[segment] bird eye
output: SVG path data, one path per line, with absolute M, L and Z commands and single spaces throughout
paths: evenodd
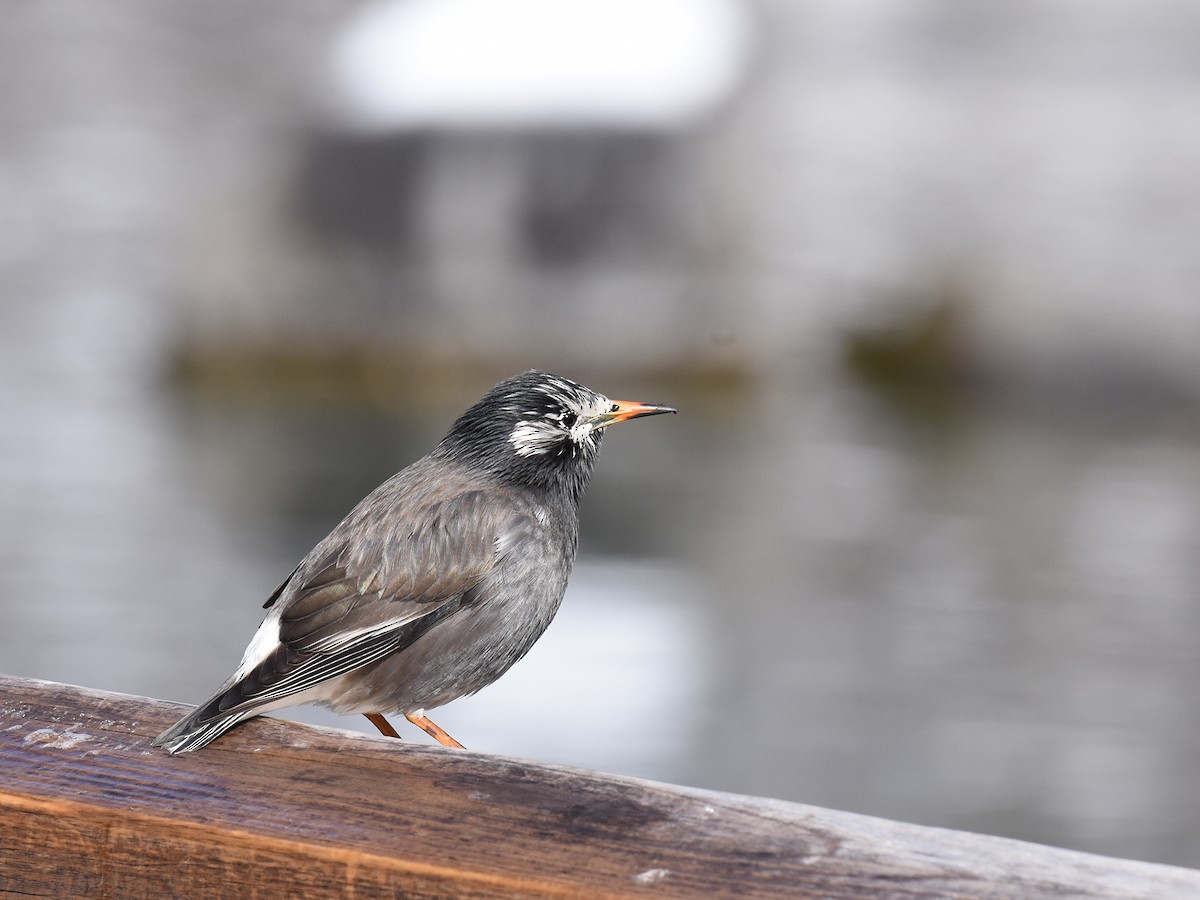
M 609 408 L 609 413 L 614 413 L 618 412 L 620 408 L 618 403 L 613 402 Z

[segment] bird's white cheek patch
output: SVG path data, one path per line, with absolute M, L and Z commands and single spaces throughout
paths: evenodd
M 582 444 L 587 441 L 591 441 L 591 436 L 594 429 L 591 423 L 585 420 L 581 420 L 571 428 L 569 434 L 572 441 L 577 444 Z
M 547 454 L 561 438 L 562 432 L 548 426 L 529 421 L 518 423 L 509 438 L 519 456 L 526 457 Z

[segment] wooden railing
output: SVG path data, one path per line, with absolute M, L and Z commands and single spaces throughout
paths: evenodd
M 176 704 L 0 675 L 0 894 L 46 897 L 208 897 L 685 896 L 1065 898 L 1200 898 L 1200 871 L 1100 857 L 998 838 L 904 824 L 785 802 L 690 789 L 521 760 L 432 747 L 266 719 L 249 721 L 201 752 L 171 757 L 148 742 L 186 709 Z

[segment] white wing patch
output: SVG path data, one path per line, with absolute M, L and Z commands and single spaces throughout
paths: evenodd
M 243 658 L 232 680 L 239 681 L 269 656 L 280 644 L 279 638 L 280 630 L 280 612 L 277 606 L 261 624 L 244 653 Z

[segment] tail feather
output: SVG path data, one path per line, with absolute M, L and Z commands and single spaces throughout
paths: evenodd
M 246 675 L 236 675 L 207 700 L 152 741 L 152 746 L 162 746 L 171 754 L 194 751 L 202 748 L 241 722 L 281 705 L 256 695 L 261 694 L 259 683 L 264 675 L 286 658 L 284 648 L 277 648 Z
M 222 691 L 159 735 L 151 742 L 153 746 L 162 746 L 171 754 L 194 751 L 205 746 L 244 720 L 259 715 L 262 710 L 256 708 L 224 713 L 220 708 L 229 691 Z

